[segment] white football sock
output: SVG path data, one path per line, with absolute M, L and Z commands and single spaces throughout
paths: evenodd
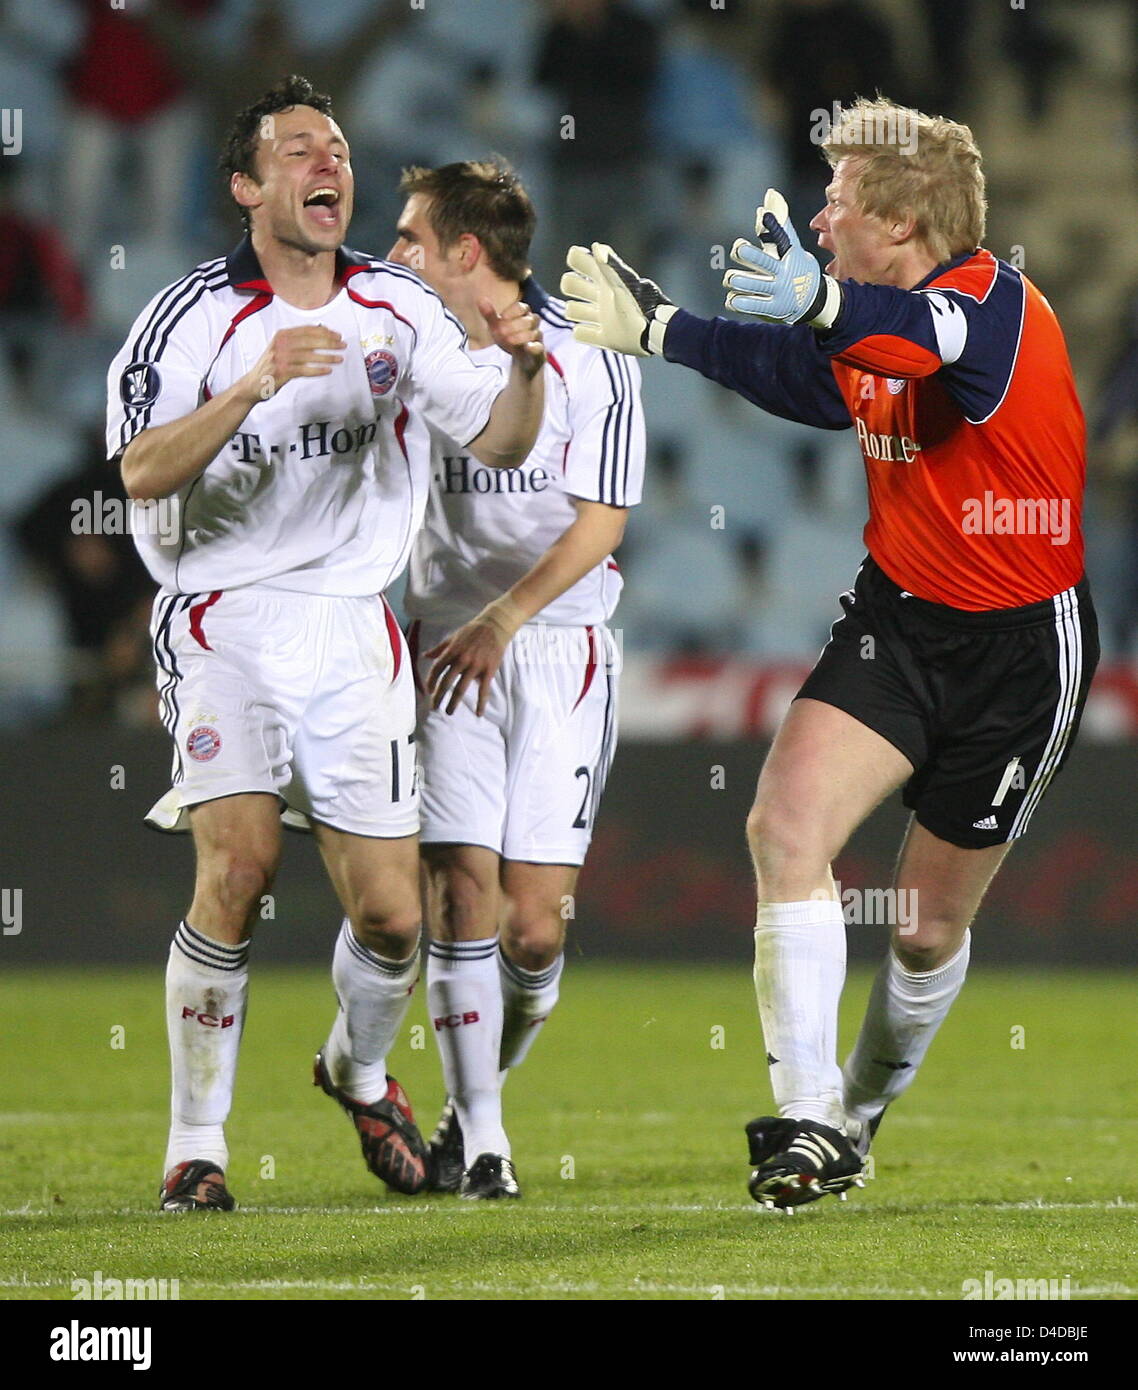
M 404 962 L 382 957 L 359 942 L 345 917 L 334 949 L 333 981 L 340 1008 L 324 1050 L 325 1063 L 333 1083 L 352 1098 L 367 1106 L 383 1098 L 387 1088 L 386 1058 L 397 1037 L 409 1007 L 419 973 L 420 957 L 418 950 Z
M 502 1029 L 502 999 L 497 966 L 498 936 L 478 940 L 449 942 L 431 941 L 428 950 L 428 1005 L 440 1053 L 447 1095 L 453 1100 L 463 1133 L 465 1166 L 469 1166 L 483 1152 L 510 1156 L 510 1145 L 503 1126 L 498 1063 Z
M 836 1059 L 838 1009 L 846 967 L 846 935 L 841 903 L 827 898 L 787 903 L 759 903 L 755 936 L 755 986 L 773 1092 L 780 1117 L 814 1120 L 838 1128 L 843 1124 L 842 1075 Z
M 970 955 L 970 932 L 966 932 L 961 948 L 948 962 L 931 972 L 913 972 L 904 968 L 891 950 L 876 977 L 857 1042 L 844 1067 L 845 1106 L 850 1117 L 867 1122 L 908 1088 L 934 1037 L 964 983 Z
M 551 965 L 537 971 L 527 970 L 511 961 L 503 950 L 498 951 L 498 967 L 503 1006 L 503 1026 L 499 1061 L 503 1083 L 509 1069 L 518 1066 L 525 1058 L 559 999 L 559 984 L 564 965 L 564 955 L 560 953 Z
M 247 1003 L 249 942 L 231 946 L 198 933 L 184 920 L 178 927 L 171 946 L 166 974 L 166 1011 L 172 1075 L 171 1120 L 164 1172 L 184 1161 L 203 1159 L 213 1161 L 224 1173 L 229 1159 L 223 1127 L 231 1106 L 240 1042 Z

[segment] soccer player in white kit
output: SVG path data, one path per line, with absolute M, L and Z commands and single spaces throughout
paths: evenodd
M 607 627 L 623 583 L 612 553 L 623 535 L 628 508 L 640 500 L 644 463 L 644 427 L 637 365 L 621 355 L 577 344 L 559 302 L 547 297 L 528 273 L 528 255 L 535 219 L 531 201 L 514 173 L 498 163 L 471 163 L 407 171 L 400 186 L 406 198 L 391 259 L 415 268 L 467 328 L 473 358 L 484 366 L 506 362 L 476 309 L 484 298 L 503 308 L 520 297 L 538 312 L 548 350 L 545 414 L 536 445 L 522 468 L 504 474 L 485 469 L 446 427 L 432 427 L 432 479 L 426 522 L 413 547 L 406 604 L 419 686 L 425 900 L 429 933 L 428 1006 L 442 1058 L 448 1101 L 432 1142 L 432 1187 L 474 1198 L 518 1197 L 519 1189 L 502 1117 L 501 1088 L 507 1069 L 520 1064 L 557 1001 L 566 922 L 615 746 L 618 651 Z
M 135 525 L 138 548 L 160 588 L 152 625 L 163 720 L 174 741 L 173 786 L 147 817 L 159 829 L 193 831 L 197 865 L 193 902 L 174 936 L 167 974 L 167 1016 L 172 1065 L 172 1118 L 160 1197 L 162 1210 L 231 1209 L 224 1124 L 230 1107 L 246 1001 L 249 936 L 279 862 L 282 817 L 313 830 L 345 915 L 332 962 L 339 1012 L 317 1063 L 317 1080 L 353 1120 L 369 1169 L 394 1189 L 411 1194 L 425 1186 L 428 1155 L 405 1095 L 385 1067 L 419 970 L 418 795 L 415 779 L 413 680 L 406 647 L 382 592 L 402 569 L 425 506 L 429 480 L 429 427 L 449 430 L 486 468 L 514 467 L 529 453 L 543 412 L 543 351 L 536 316 L 523 305 L 484 305 L 483 330 L 502 351 L 499 365 L 477 364 L 465 353 L 465 333 L 434 293 L 402 268 L 342 249 L 354 199 L 349 150 L 326 99 L 294 76 L 238 115 L 223 161 L 249 233 L 231 256 L 202 264 L 147 304 L 109 371 L 108 453 L 118 461 L 139 522 L 147 504 L 172 508 L 178 534 Z

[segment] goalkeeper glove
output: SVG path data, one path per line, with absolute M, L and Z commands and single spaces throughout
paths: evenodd
M 576 325 L 572 333 L 579 342 L 632 355 L 645 356 L 662 353 L 664 336 L 668 322 L 677 309 L 654 282 L 639 276 L 607 244 L 593 243 L 591 252 L 576 245 L 569 249 L 566 259 L 571 269 L 562 276 L 561 289 L 566 298 L 566 314 Z
M 753 273 L 730 270 L 722 277 L 729 292 L 724 300 L 727 308 L 775 323 L 795 324 L 805 322 L 818 329 L 831 328 L 843 303 L 838 281 L 822 273 L 815 258 L 804 249 L 791 222 L 785 197 L 771 188 L 756 213 L 757 246 L 741 238 L 733 244 L 731 257 Z

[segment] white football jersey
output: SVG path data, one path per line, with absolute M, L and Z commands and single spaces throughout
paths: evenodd
M 184 417 L 254 368 L 277 330 L 311 324 L 332 328 L 348 343 L 344 358 L 327 376 L 294 379 L 251 410 L 234 436 L 198 477 L 165 502 L 176 524 L 149 525 L 145 504 L 134 504 L 133 529 L 139 552 L 155 580 L 167 590 L 189 593 L 255 584 L 316 594 L 355 596 L 382 592 L 403 569 L 426 504 L 430 472 L 429 425 L 467 443 L 482 431 L 505 378 L 497 363 L 476 364 L 465 351 L 466 333 L 432 290 L 403 267 L 344 250 L 336 253 L 341 289 L 332 301 L 314 310 L 299 309 L 274 296 L 247 237 L 230 257 L 206 262 L 157 295 L 141 313 L 108 373 L 107 455 L 117 458 L 139 431 Z
M 446 429 L 432 426 L 431 487 L 425 522 L 412 549 L 405 608 L 412 618 L 451 624 L 464 623 L 517 582 L 577 518 L 573 497 L 627 508 L 641 501 L 646 437 L 638 366 L 634 358 L 577 343 L 560 301 L 551 299 L 531 279 L 524 287 L 525 301 L 538 313 L 550 361 L 545 370 L 545 410 L 539 437 L 524 464 L 505 471 L 484 467 Z M 584 625 L 604 622 L 613 615 L 624 582 L 611 555 L 540 612 L 532 621 L 560 625 Z M 480 364 L 505 363 L 509 358 L 495 345 L 469 353 Z

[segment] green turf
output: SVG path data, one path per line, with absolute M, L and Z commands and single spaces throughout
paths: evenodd
M 1138 1201 L 1135 976 L 1121 972 L 1032 974 L 976 969 L 912 1091 L 891 1111 L 875 1146 L 876 1178 L 844 1205 L 829 1197 L 790 1216 L 762 1211 L 747 1197 L 743 1124 L 770 1104 L 747 968 L 572 965 L 557 1016 L 506 1089 L 507 1117 L 525 1200 L 504 1205 L 387 1196 L 364 1169 L 347 1118 L 309 1083 L 311 1057 L 330 1023 L 330 982 L 320 972 L 256 970 L 230 1136 L 230 1181 L 240 1212 L 164 1218 L 153 1209 L 165 1136 L 167 1083 L 160 972 L 10 973 L 0 981 L 4 1076 L 0 1139 L 0 1294 L 11 1299 L 71 1297 L 74 1278 L 178 1279 L 181 1299 L 242 1298 L 860 1298 L 959 1299 L 966 1278 L 1069 1278 L 1072 1298 L 1131 1298 L 1138 1294 L 1132 1239 Z M 421 989 L 392 1064 L 430 1129 L 442 1094 Z M 870 980 L 855 974 L 846 990 L 843 1037 L 851 1040 Z M 123 1027 L 125 1047 L 111 1047 L 114 1027 Z

